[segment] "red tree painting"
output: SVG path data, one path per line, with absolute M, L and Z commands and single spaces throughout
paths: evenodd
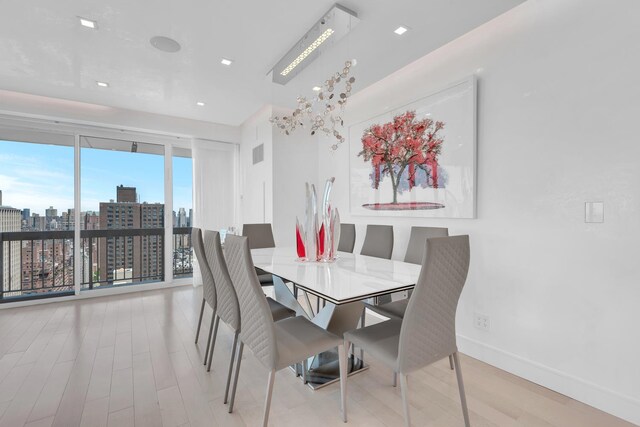
M 416 174 L 419 169 L 424 170 L 426 178 L 422 185 L 438 189 L 438 157 L 442 151 L 443 139 L 439 132 L 445 127 L 444 122 L 432 120 L 428 118 L 417 120 L 415 111 L 408 111 L 394 117 L 393 121 L 383 124 L 374 124 L 365 130 L 362 137 L 362 150 L 358 155 L 371 162 L 373 169 L 371 177 L 373 187 L 378 190 L 381 180 L 388 175 L 393 189 L 393 205 L 398 205 L 397 196 L 408 183 L 409 192 L 416 185 Z

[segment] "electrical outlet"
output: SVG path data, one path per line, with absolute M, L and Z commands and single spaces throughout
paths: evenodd
M 490 329 L 490 320 L 489 316 L 477 313 L 474 313 L 474 326 L 479 329 L 481 329 L 487 331 Z

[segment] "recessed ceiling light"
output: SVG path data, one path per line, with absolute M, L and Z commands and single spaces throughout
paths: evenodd
M 321 89 L 321 87 L 317 86 L 315 86 L 311 89 L 314 91 L 320 91 Z
M 205 104 L 206 103 L 200 101 L 195 104 L 198 106 L 204 106 Z
M 407 28 L 403 26 L 399 26 L 394 32 L 395 33 L 398 35 L 402 35 L 409 30 Z
M 97 86 L 105 88 L 109 87 L 109 84 L 106 82 L 96 81 Z
M 230 60 L 225 58 L 222 58 L 221 60 L 221 64 L 226 65 L 224 66 L 229 66 L 231 65 L 233 61 Z
M 97 29 L 97 22 L 92 20 L 87 19 L 82 17 L 78 17 L 82 26 L 93 29 Z

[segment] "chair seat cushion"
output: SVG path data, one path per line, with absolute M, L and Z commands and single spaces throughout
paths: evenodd
M 343 343 L 343 340 L 335 335 L 321 328 L 302 316 L 284 319 L 275 323 L 275 328 L 278 356 L 276 369 L 281 369 L 292 364 L 301 362 L 305 359 L 320 353 L 334 348 Z
M 402 299 L 400 300 L 391 302 L 383 304 L 376 305 L 370 304 L 365 304 L 366 308 L 371 310 L 386 317 L 400 319 L 404 318 L 404 315 L 408 305 L 409 299 Z
M 267 300 L 274 322 L 290 317 L 296 316 L 296 312 L 283 305 L 277 301 L 267 296 Z
M 395 371 L 397 370 L 397 364 L 400 332 L 402 324 L 402 320 L 398 319 L 392 319 L 373 325 L 347 332 L 344 335 L 345 340 L 352 342 L 356 347 L 360 347 L 368 354 L 379 360 Z

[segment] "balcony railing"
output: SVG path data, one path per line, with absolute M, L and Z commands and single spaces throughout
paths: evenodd
M 74 231 L 22 231 L 0 233 L 0 302 L 11 300 L 74 294 Z M 164 228 L 81 230 L 81 259 L 81 288 L 85 289 L 160 281 L 164 281 Z M 173 228 L 173 265 L 174 277 L 188 277 L 192 275 L 191 227 Z
M 5 301 L 9 298 L 15 297 L 36 298 L 52 295 L 74 294 L 73 231 L 26 231 L 22 232 L 0 232 L 0 301 Z
M 191 240 L 191 227 L 173 227 L 173 273 L 175 278 L 184 277 L 192 277 L 193 271 L 193 248 Z

